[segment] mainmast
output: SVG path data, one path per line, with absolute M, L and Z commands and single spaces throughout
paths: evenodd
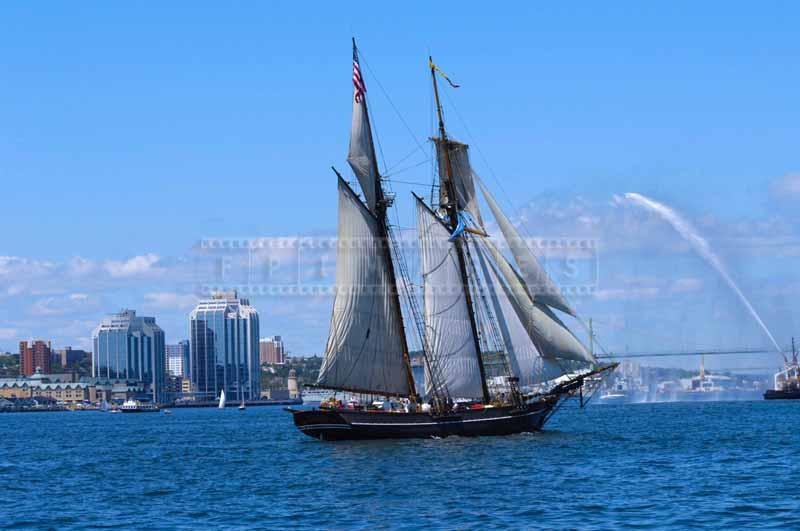
M 392 201 L 384 194 L 380 172 L 378 167 L 374 144 L 370 140 L 371 161 L 375 178 L 374 188 L 375 198 L 375 214 L 379 224 L 380 242 L 387 265 L 387 271 L 392 291 L 390 296 L 398 316 L 398 333 L 401 339 L 403 358 L 410 393 L 409 397 L 414 402 L 418 402 L 411 363 L 399 296 L 400 289 L 398 285 L 391 252 L 390 235 L 387 215 L 387 211 Z M 368 109 L 365 95 L 362 95 L 360 102 L 364 110 L 364 117 L 367 133 L 371 139 L 372 135 Z M 352 41 L 353 47 L 354 61 L 358 60 L 358 51 L 354 37 Z
M 429 60 L 437 110 L 440 139 L 445 165 L 446 175 L 445 184 L 447 188 L 448 202 L 445 206 L 449 218 L 448 223 L 452 231 L 456 231 L 459 224 L 459 213 L 456 187 L 454 182 L 452 165 L 449 152 L 450 148 L 445 128 L 442 110 L 439 97 L 436 75 L 436 68 L 430 56 Z M 481 385 L 484 403 L 490 403 L 490 398 L 482 356 L 478 330 L 466 267 L 466 261 L 462 238 L 455 238 L 453 242 L 456 252 L 464 295 L 468 313 L 481 381 Z

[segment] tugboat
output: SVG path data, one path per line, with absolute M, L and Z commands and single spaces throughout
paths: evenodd
M 123 413 L 143 413 L 158 412 L 159 410 L 158 406 L 151 402 L 147 401 L 142 401 L 131 399 L 127 399 L 122 405 L 119 410 Z
M 456 86 L 429 58 L 438 122 L 438 137 L 433 139 L 438 163 L 437 201 L 427 205 L 420 196 L 415 196 L 423 301 L 420 309 L 413 281 L 387 215 L 395 196 L 383 188 L 387 179 L 379 173 L 367 107 L 366 89 L 359 65 L 358 51 L 353 41 L 353 115 L 348 161 L 360 185 L 360 196 L 337 170 L 339 219 L 336 271 L 336 295 L 324 359 L 316 385 L 321 388 L 371 397 L 366 406 L 329 401 L 314 409 L 288 409 L 301 433 L 321 440 L 447 437 L 451 436 L 506 435 L 540 430 L 565 398 L 592 393 L 599 385 L 600 375 L 617 367 L 617 363 L 601 365 L 555 312 L 577 320 L 577 314 L 471 167 L 467 145 L 451 139 L 446 132 L 436 77 Z M 408 330 L 417 334 L 425 370 L 425 385 L 422 394 L 416 390 L 400 297 L 411 317 Z M 507 258 L 491 240 L 478 207 L 478 185 L 514 260 Z
M 767 390 L 764 394 L 764 399 L 768 400 L 781 399 L 800 399 L 800 367 L 794 338 L 792 338 L 792 357 L 790 362 L 784 355 L 784 369 L 775 374 L 774 379 L 774 389 Z

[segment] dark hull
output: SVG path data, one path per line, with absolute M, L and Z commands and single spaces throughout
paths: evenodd
M 444 416 L 435 416 L 425 413 L 405 413 L 340 409 L 291 410 L 295 425 L 308 436 L 327 441 L 344 440 L 419 438 L 439 438 L 451 436 L 476 436 L 507 435 L 540 430 L 558 402 L 557 398 L 548 398 L 528 405 L 523 409 L 508 407 L 489 408 L 479 411 L 465 411 Z
M 777 390 L 769 389 L 764 394 L 764 399 L 769 400 L 784 399 L 793 400 L 800 399 L 800 390 Z

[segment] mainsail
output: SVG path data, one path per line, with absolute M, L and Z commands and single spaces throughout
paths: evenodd
M 381 236 L 379 221 L 365 206 L 343 179 L 339 178 L 339 218 L 336 278 L 336 294 L 325 356 L 317 383 L 319 387 L 402 396 L 408 396 L 411 392 L 404 362 L 403 336 L 398 333 L 401 316 L 393 299 L 394 295 L 384 248 L 385 239 Z
M 424 303 L 424 314 L 428 345 L 440 378 L 451 396 L 459 398 L 474 398 L 482 396 L 482 382 L 468 306 L 464 291 L 454 243 L 449 241 L 450 233 L 446 225 L 417 197 L 417 224 L 420 247 Z M 431 394 L 430 378 L 426 378 L 426 393 Z
M 521 271 L 526 288 L 534 301 L 553 307 L 576 317 L 576 312 L 563 297 L 559 289 L 536 258 L 520 236 L 517 230 L 502 211 L 496 201 L 483 182 L 479 181 L 480 188 L 504 236 Z

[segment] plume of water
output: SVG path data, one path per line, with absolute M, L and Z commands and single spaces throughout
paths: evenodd
M 768 329 L 756 311 L 731 277 L 720 259 L 713 251 L 708 243 L 689 222 L 668 206 L 636 193 L 626 193 L 625 198 L 634 205 L 656 214 L 670 225 L 689 243 L 693 250 L 712 266 L 730 288 L 737 296 L 764 332 L 779 353 L 783 352 Z

